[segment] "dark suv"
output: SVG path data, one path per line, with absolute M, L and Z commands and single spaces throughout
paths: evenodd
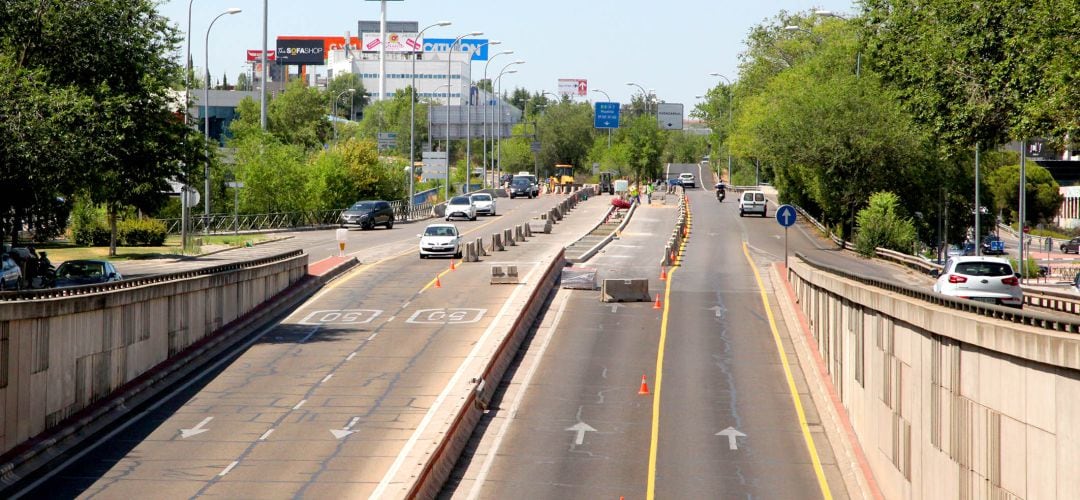
M 988 235 L 983 238 L 981 246 L 983 255 L 1005 255 L 1005 243 L 1001 238 L 995 235 Z
M 372 229 L 378 225 L 383 225 L 388 229 L 392 229 L 394 222 L 394 212 L 389 202 L 378 200 L 372 201 L 359 201 L 343 212 L 341 216 L 342 222 L 342 227 L 349 225 L 356 225 L 363 229 Z
M 533 186 L 529 179 L 522 177 L 515 177 L 510 185 L 509 192 L 510 199 L 520 196 L 524 196 L 532 199 L 534 196 Z
M 1066 254 L 1071 253 L 1075 253 L 1080 254 L 1080 237 L 1075 237 L 1066 242 L 1062 243 L 1060 246 L 1061 251 Z

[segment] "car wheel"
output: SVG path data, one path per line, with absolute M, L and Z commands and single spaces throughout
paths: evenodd
M 4 291 L 7 289 L 6 284 L 4 280 L 0 279 L 0 291 Z
M 421 259 L 425 259 L 427 257 L 423 252 L 419 253 L 419 258 Z
M 389 219 L 385 225 L 386 229 L 392 229 L 394 224 L 394 220 L 393 219 Z
M 460 259 L 462 258 L 462 251 L 459 249 L 454 255 L 455 258 Z
M 450 221 L 451 219 L 448 215 L 445 219 L 446 221 Z
M 474 214 L 470 219 L 471 221 L 475 221 L 477 218 L 476 214 L 475 216 Z
M 744 213 L 741 209 L 739 212 L 739 216 L 742 217 L 744 217 Z
M 495 210 L 491 211 L 490 215 L 492 216 L 496 216 L 497 215 L 495 211 L 493 211 Z
M 767 217 L 767 209 L 763 209 L 761 216 L 764 218 L 765 217 Z

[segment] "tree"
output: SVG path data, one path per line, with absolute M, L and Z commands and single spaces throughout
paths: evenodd
M 252 90 L 251 82 L 246 73 L 242 72 L 238 75 L 236 82 L 235 90 L 240 91 L 248 91 Z
M 332 129 L 327 119 L 327 103 L 322 93 L 316 89 L 306 86 L 302 80 L 294 80 L 288 83 L 286 90 L 270 101 L 267 106 L 267 130 L 283 144 L 297 145 L 307 150 L 311 150 L 322 146 L 332 135 Z M 234 139 L 241 140 L 249 134 L 262 134 L 260 119 L 260 105 L 251 98 L 245 98 L 237 105 L 237 116 L 230 126 Z
M 80 105 L 86 115 L 76 120 L 80 127 L 68 133 L 68 141 L 55 131 L 29 138 L 31 148 L 20 152 L 20 156 L 34 149 L 53 152 L 57 157 L 66 157 L 68 150 L 79 161 L 77 170 L 65 170 L 64 164 L 50 165 L 53 157 L 45 156 L 38 162 L 17 158 L 16 168 L 27 169 L 27 176 L 66 177 L 61 186 L 75 180 L 87 188 L 92 199 L 108 206 L 113 236 L 110 252 L 115 254 L 115 230 L 117 213 L 127 205 L 150 211 L 166 199 L 168 188 L 167 179 L 186 177 L 191 174 L 182 167 L 197 164 L 200 155 L 194 148 L 202 146 L 170 108 L 174 103 L 168 94 L 183 72 L 171 57 L 181 41 L 177 31 L 155 11 L 155 2 L 148 0 L 103 0 L 92 3 L 63 3 L 10 0 L 0 10 L 0 47 L 13 57 L 4 59 L 5 71 L 35 79 L 46 86 L 33 88 L 39 97 L 57 95 L 65 102 Z M 60 117 L 39 117 L 43 122 L 40 132 L 73 118 L 62 112 Z M 16 220 L 26 208 L 17 206 L 13 210 Z M 46 104 L 38 102 L 37 111 L 48 111 Z M 36 104 L 21 106 L 26 111 Z
M 875 254 L 875 249 L 881 247 L 905 253 L 910 252 L 915 241 L 916 231 L 912 220 L 903 216 L 899 205 L 900 199 L 896 194 L 889 192 L 878 192 L 870 195 L 867 207 L 859 211 L 857 218 L 858 228 L 855 239 L 856 250 L 864 256 L 871 257 Z
M 593 142 L 594 135 L 592 109 L 587 103 L 576 103 L 566 100 L 545 109 L 538 121 L 538 138 L 541 144 L 541 150 L 539 154 L 541 165 L 569 164 L 578 169 L 582 168 Z
M 403 197 L 407 180 L 404 171 L 404 165 L 380 160 L 375 142 L 350 138 L 334 146 L 328 150 L 317 152 L 311 159 L 306 192 L 311 193 L 314 209 L 338 209 L 350 206 L 355 201 L 363 199 L 399 199 Z
M 235 139 L 233 144 L 236 149 L 237 178 L 246 185 L 240 192 L 241 210 L 250 213 L 266 213 L 300 211 L 310 208 L 315 198 L 309 195 L 305 164 L 304 150 L 300 145 L 284 144 L 271 134 L 257 130 L 240 138 Z
M 1049 221 L 1055 216 L 1063 200 L 1058 184 L 1046 169 L 1030 162 L 1026 167 L 1026 201 L 1025 212 L 1030 221 L 1040 222 Z M 1018 191 L 1019 181 L 1019 165 L 1008 165 L 997 168 L 987 175 L 987 184 L 993 196 L 994 208 L 1005 217 L 1007 222 L 1015 222 L 1018 217 L 1019 195 Z
M 331 104 L 336 97 L 341 96 L 337 102 L 337 116 L 347 118 L 353 121 L 364 114 L 364 110 L 369 103 L 369 97 L 359 75 L 354 73 L 342 73 L 331 80 L 327 85 L 326 93 L 327 97 L 326 102 Z M 354 116 L 349 116 L 350 111 L 354 113 Z M 348 92 L 349 88 L 355 92 Z
M 625 145 L 625 158 L 630 171 L 637 182 L 661 177 L 661 158 L 665 139 L 659 129 L 656 119 L 651 115 L 640 115 L 626 119 L 619 130 L 619 142 Z

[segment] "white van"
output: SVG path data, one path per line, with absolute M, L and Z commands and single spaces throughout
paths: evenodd
M 763 217 L 767 217 L 767 201 L 764 191 L 756 190 L 742 192 L 739 202 L 739 214 L 741 217 L 748 213 L 759 213 Z

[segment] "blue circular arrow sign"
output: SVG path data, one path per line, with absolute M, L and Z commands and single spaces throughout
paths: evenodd
M 794 225 L 797 219 L 797 213 L 795 209 L 792 205 L 786 204 L 782 205 L 776 210 L 775 217 L 778 223 L 785 228 Z

